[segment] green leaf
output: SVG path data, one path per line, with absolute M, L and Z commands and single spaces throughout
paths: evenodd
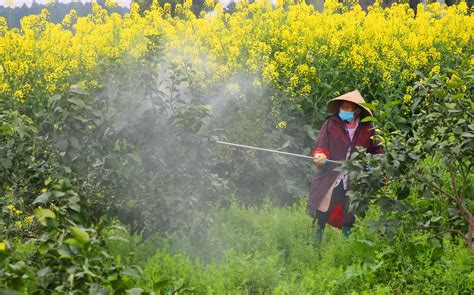
M 56 216 L 54 212 L 49 209 L 46 209 L 38 208 L 34 210 L 34 215 L 42 225 L 47 226 L 47 219 L 55 220 L 56 218 Z
M 84 229 L 71 226 L 69 228 L 74 238 L 75 239 L 79 242 L 81 246 L 85 246 L 90 243 L 90 237 L 89 235 Z
M 108 169 L 117 169 L 121 167 L 121 162 L 116 158 L 112 155 L 110 155 L 104 158 L 104 167 Z
M 143 293 L 144 291 L 143 289 L 139 288 L 132 288 L 130 289 L 129 289 L 125 291 L 127 295 L 139 295 Z
M 66 249 L 61 249 L 61 248 L 57 250 L 60 256 L 59 258 L 62 259 L 71 259 L 72 257 L 72 256 L 71 252 Z
M 129 208 L 133 208 L 135 207 L 139 204 L 139 200 L 135 199 L 130 199 L 126 202 L 126 206 Z
M 288 145 L 289 147 L 291 142 L 292 141 L 288 140 L 278 149 L 282 150 L 288 147 Z
M 442 244 L 441 243 L 438 239 L 434 238 L 430 239 L 430 241 L 431 247 L 436 248 L 442 248 Z
M 81 209 L 80 205 L 79 204 L 80 198 L 76 196 L 75 196 L 68 198 L 68 207 L 72 210 L 79 213 Z
M 37 277 L 41 278 L 46 276 L 46 275 L 52 271 L 51 267 L 48 266 L 48 267 L 43 268 L 37 272 Z
M 474 134 L 469 132 L 462 132 L 461 136 L 463 137 L 474 138 Z
M 80 246 L 81 244 L 74 238 L 69 238 L 65 240 L 64 239 L 64 244 L 71 245 L 75 245 Z
M 121 272 L 121 275 L 126 276 L 131 276 L 136 278 L 140 278 L 140 275 L 132 268 L 128 268 L 126 269 Z
M 26 268 L 26 263 L 22 260 L 19 261 L 14 264 L 9 264 L 9 267 L 15 272 L 20 272 Z
M 67 139 L 65 138 L 61 138 L 56 141 L 55 145 L 58 149 L 62 151 L 66 151 L 69 145 L 69 143 Z
M 67 101 L 73 104 L 82 108 L 86 107 L 85 106 L 85 103 L 80 99 L 76 98 L 68 98 Z
M 423 149 L 428 152 L 432 149 L 431 148 L 436 144 L 436 142 L 432 140 L 429 140 L 424 144 Z
M 392 101 L 388 103 L 387 103 L 385 107 L 387 107 L 387 108 L 395 106 L 401 104 L 401 100 L 396 100 Z
M 80 144 L 78 139 L 76 137 L 72 136 L 71 135 L 68 139 L 68 140 L 70 144 L 70 146 L 71 146 L 76 149 L 79 150 L 81 149 L 81 144 Z
M 452 154 L 459 155 L 461 151 L 462 145 L 458 145 L 454 147 L 450 150 L 454 153 Z
M 7 134 L 11 135 L 13 131 L 13 128 L 9 125 L 3 125 L 1 126 L 0 127 L 0 134 L 4 133 Z
M 71 168 L 67 166 L 64 166 L 62 167 L 67 174 L 70 174 L 72 172 Z
M 445 103 L 446 107 L 449 109 L 455 109 L 456 107 L 456 103 Z
M 411 109 L 413 112 L 421 101 L 423 97 L 421 96 L 419 96 L 414 102 L 411 107 Z
M 83 81 L 80 82 L 71 86 L 70 88 L 70 92 L 79 94 L 84 95 L 88 95 L 89 93 L 83 88 L 85 88 L 84 83 Z
M 59 101 L 62 97 L 62 95 L 58 94 L 57 94 L 53 95 L 53 96 L 49 98 L 48 103 L 47 102 L 48 107 L 51 107 L 55 105 L 57 101 Z
M 430 220 L 431 222 L 435 222 L 439 221 L 442 217 L 440 216 L 433 216 Z
M 153 290 L 158 293 L 159 293 L 160 289 L 161 289 L 167 285 L 170 281 L 169 279 L 164 279 L 162 280 L 161 280 L 153 284 Z
M 64 196 L 65 194 L 64 192 L 60 191 L 52 191 L 52 195 L 56 198 L 60 198 Z
M 435 95 L 437 97 L 442 99 L 445 98 L 447 93 L 446 92 L 444 89 L 441 89 L 437 88 L 439 89 L 434 89 L 433 92 Z
M 128 153 L 128 156 L 134 161 L 138 164 L 142 163 L 141 162 L 141 158 L 138 152 L 134 152 L 132 153 Z
M 368 108 L 373 111 L 377 110 L 376 109 L 376 106 L 371 103 L 361 103 L 361 105 Z
M 118 225 L 113 225 L 108 228 L 113 229 L 121 231 L 124 233 L 128 233 L 128 231 L 124 226 Z
M 8 169 L 11 168 L 13 163 L 11 158 L 0 158 L 0 161 L 1 165 L 4 169 Z
M 367 122 L 378 122 L 378 121 L 375 117 L 369 116 L 365 117 L 361 120 L 362 123 Z
M 411 159 L 415 160 L 419 160 L 420 158 L 420 156 L 412 152 L 409 152 L 408 155 Z
M 109 240 L 121 241 L 124 242 L 129 243 L 129 240 L 126 239 L 122 237 L 116 236 L 112 236 L 107 238 Z
M 50 248 L 48 244 L 47 243 L 43 243 L 39 246 L 38 251 L 41 255 L 42 255 L 46 254 Z
M 407 198 L 409 196 L 410 192 L 410 191 L 409 187 L 405 186 L 403 187 L 401 187 L 397 188 L 396 195 L 398 200 L 402 200 Z
M 362 244 L 364 244 L 370 247 L 372 247 L 376 244 L 373 242 L 368 240 L 364 240 L 360 239 L 362 240 L 356 240 L 356 242 L 358 242 Z

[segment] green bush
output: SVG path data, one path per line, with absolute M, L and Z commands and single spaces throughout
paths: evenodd
M 322 243 L 317 247 L 310 218 L 306 215 L 304 201 L 291 207 L 277 208 L 267 205 L 259 209 L 232 204 L 229 208 L 220 210 L 213 215 L 214 222 L 200 243 L 194 243 L 184 235 L 175 235 L 156 244 L 154 248 L 141 248 L 136 251 L 157 251 L 155 255 L 143 265 L 144 277 L 139 283 L 145 290 L 160 286 L 169 291 L 181 288 L 200 294 L 242 293 L 261 294 L 327 293 L 336 294 L 356 292 L 365 294 L 420 293 L 449 293 L 453 292 L 468 293 L 474 290 L 473 281 L 474 257 L 463 245 L 461 240 L 445 236 L 440 244 L 427 233 L 400 230 L 394 238 L 383 237 L 371 229 L 370 223 L 378 219 L 380 209 L 374 206 L 369 209 L 365 219 L 358 220 L 355 230 L 349 239 L 345 239 L 339 230 L 327 228 Z

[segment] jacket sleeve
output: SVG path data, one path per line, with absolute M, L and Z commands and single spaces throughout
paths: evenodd
M 318 153 L 322 153 L 328 158 L 330 154 L 329 149 L 328 125 L 328 121 L 326 121 L 321 128 L 315 144 L 315 147 L 311 154 L 312 158 L 313 157 Z

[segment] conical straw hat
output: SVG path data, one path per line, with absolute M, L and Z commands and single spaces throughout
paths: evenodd
M 354 103 L 358 105 L 362 108 L 363 112 L 362 111 L 361 117 L 364 117 L 368 115 L 372 117 L 372 113 L 370 109 L 362 105 L 362 103 L 366 103 L 366 102 L 358 90 L 354 90 L 354 91 L 347 93 L 344 94 L 340 96 L 330 100 L 327 104 L 327 111 L 335 114 L 339 112 L 339 106 L 342 101 L 346 101 Z M 364 113 L 365 110 L 365 115 Z

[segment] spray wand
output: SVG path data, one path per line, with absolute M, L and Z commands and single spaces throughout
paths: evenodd
M 220 141 L 215 141 L 220 144 L 228 145 L 238 147 L 251 149 L 263 151 L 276 153 L 290 156 L 294 156 L 303 158 L 314 159 L 314 157 L 286 152 L 279 151 L 275 150 L 262 148 L 245 145 L 232 143 Z M 326 163 L 335 163 L 340 164 L 343 162 L 326 159 Z

